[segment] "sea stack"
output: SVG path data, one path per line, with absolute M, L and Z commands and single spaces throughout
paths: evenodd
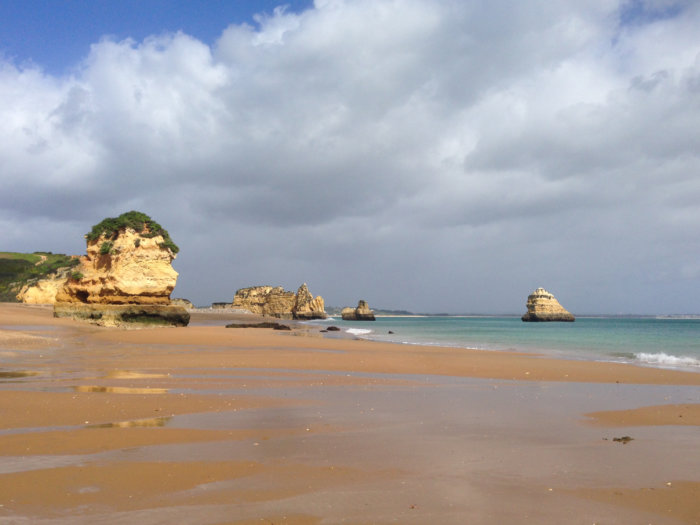
M 533 293 L 528 296 L 527 303 L 527 313 L 521 317 L 523 322 L 571 322 L 575 321 L 575 317 L 569 312 L 562 307 L 554 296 L 543 288 L 537 288 Z
M 115 218 L 108 218 L 96 225 L 85 236 L 87 243 L 87 254 L 80 258 L 80 263 L 57 293 L 54 308 L 54 317 L 69 317 L 86 320 L 105 326 L 123 326 L 164 325 L 187 326 L 190 316 L 184 307 L 171 304 L 170 295 L 175 286 L 178 275 L 171 264 L 179 250 L 165 230 L 147 215 L 140 212 L 132 211 Z
M 242 309 L 258 315 L 283 319 L 297 319 L 301 320 L 326 319 L 325 304 L 321 295 L 314 298 L 305 282 L 299 287 L 296 293 L 284 290 L 281 286 L 274 287 L 270 286 L 258 286 L 243 288 L 236 291 L 231 307 L 235 309 Z
M 359 300 L 357 308 L 347 307 L 342 309 L 341 316 L 343 320 L 358 321 L 374 321 L 375 317 L 374 312 L 369 307 L 367 302 L 363 300 Z
M 308 289 L 307 284 L 303 283 L 297 291 L 295 298 L 295 303 L 293 313 L 294 318 L 302 320 L 325 319 L 327 316 L 325 310 L 325 304 L 323 299 L 320 295 L 314 298 Z

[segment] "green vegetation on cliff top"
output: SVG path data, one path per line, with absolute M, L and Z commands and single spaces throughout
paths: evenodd
M 79 259 L 63 254 L 54 254 L 50 252 L 19 253 L 13 252 L 0 252 L 0 302 L 17 302 L 16 295 L 25 284 L 30 284 L 42 279 L 55 272 L 74 267 L 79 264 Z
M 168 232 L 161 226 L 147 215 L 141 212 L 135 211 L 131 211 L 122 214 L 115 218 L 107 218 L 92 227 L 91 231 L 85 235 L 86 239 L 90 242 L 97 240 L 104 234 L 105 239 L 112 240 L 116 239 L 120 231 L 129 228 L 134 229 L 142 238 L 151 238 L 161 235 L 165 241 L 160 244 L 161 248 L 168 248 L 174 253 L 178 253 L 179 249 L 172 240 Z

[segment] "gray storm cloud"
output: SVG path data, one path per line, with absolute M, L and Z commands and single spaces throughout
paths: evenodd
M 96 41 L 70 76 L 54 77 L 35 67 L 0 61 L 0 225 L 3 250 L 82 253 L 82 234 L 104 217 L 139 208 L 165 226 L 182 250 L 175 264 L 180 276 L 175 294 L 202 304 L 230 299 L 238 287 L 267 283 L 295 288 L 304 281 L 330 305 L 349 305 L 364 297 L 374 306 L 425 311 L 519 313 L 530 290 L 545 285 L 574 313 L 699 313 L 700 245 L 696 231 L 700 216 L 700 10 L 696 2 L 483 2 L 358 0 L 316 2 L 314 7 L 298 14 L 280 8 L 248 25 L 227 26 L 212 47 L 184 33 L 160 34 L 141 41 Z

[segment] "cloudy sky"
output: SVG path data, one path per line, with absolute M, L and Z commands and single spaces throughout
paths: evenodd
M 29 0 L 0 2 L 0 250 L 85 253 L 84 234 L 99 220 L 134 209 L 147 213 L 167 229 L 181 250 L 174 265 L 180 275 L 174 295 L 202 304 L 231 300 L 236 288 L 269 283 L 295 290 L 303 281 L 329 305 L 346 306 L 365 298 L 371 306 L 427 312 L 524 313 L 527 294 L 542 285 L 574 313 L 700 313 L 700 3 L 696 0 L 325 0 L 288 2 L 285 8 L 272 1 L 239 2 L 93 1 L 47 2 Z

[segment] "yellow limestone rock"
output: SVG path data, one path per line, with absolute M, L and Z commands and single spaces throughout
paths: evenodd
M 67 269 L 50 275 L 46 278 L 38 281 L 30 285 L 24 285 L 16 297 L 19 301 L 28 304 L 42 304 L 51 305 L 55 303 L 55 299 L 58 291 L 65 284 L 72 269 Z
M 307 284 L 303 283 L 297 290 L 293 314 L 295 319 L 325 319 L 326 317 L 324 300 L 320 295 L 314 298 L 308 289 Z
M 540 287 L 528 296 L 527 305 L 527 313 L 522 316 L 522 321 L 529 322 L 541 322 L 556 321 L 571 322 L 575 321 L 575 317 L 569 312 L 562 307 L 554 296 L 543 288 Z
M 347 307 L 342 309 L 341 316 L 343 320 L 360 321 L 375 321 L 375 316 L 373 310 L 370 309 L 367 302 L 363 300 L 359 300 L 357 308 Z
M 325 307 L 323 298 L 319 296 L 314 298 L 309 291 L 305 282 L 298 290 L 296 294 L 290 291 L 285 291 L 283 287 L 259 286 L 243 288 L 236 291 L 232 304 L 232 308 L 246 310 L 252 313 L 259 315 L 284 319 L 326 319 Z
M 121 232 L 115 240 L 107 240 L 104 235 L 93 241 L 87 243 L 87 255 L 80 258 L 81 264 L 73 270 L 83 275 L 80 279 L 69 279 L 56 295 L 56 302 L 75 302 L 97 304 L 170 304 L 170 295 L 175 286 L 178 274 L 171 265 L 175 255 L 170 249 L 160 247 L 163 242 L 163 237 L 143 238 L 134 230 L 129 228 Z M 109 242 L 110 248 L 105 254 L 102 246 Z
M 107 219 L 94 227 L 92 232 L 86 235 L 87 243 L 87 254 L 80 258 L 80 265 L 72 269 L 71 277 L 57 290 L 53 314 L 58 317 L 71 317 L 90 320 L 107 325 L 135 322 L 153 324 L 188 325 L 189 315 L 183 306 L 171 305 L 170 295 L 175 286 L 178 274 L 170 265 L 176 256 L 177 248 L 170 239 L 168 233 L 146 215 L 138 212 L 130 212 L 113 219 Z
M 247 310 L 252 313 L 258 315 L 287 319 L 292 319 L 292 312 L 295 300 L 294 292 L 285 291 L 283 287 L 261 286 L 255 286 L 237 290 L 232 303 L 232 308 Z

